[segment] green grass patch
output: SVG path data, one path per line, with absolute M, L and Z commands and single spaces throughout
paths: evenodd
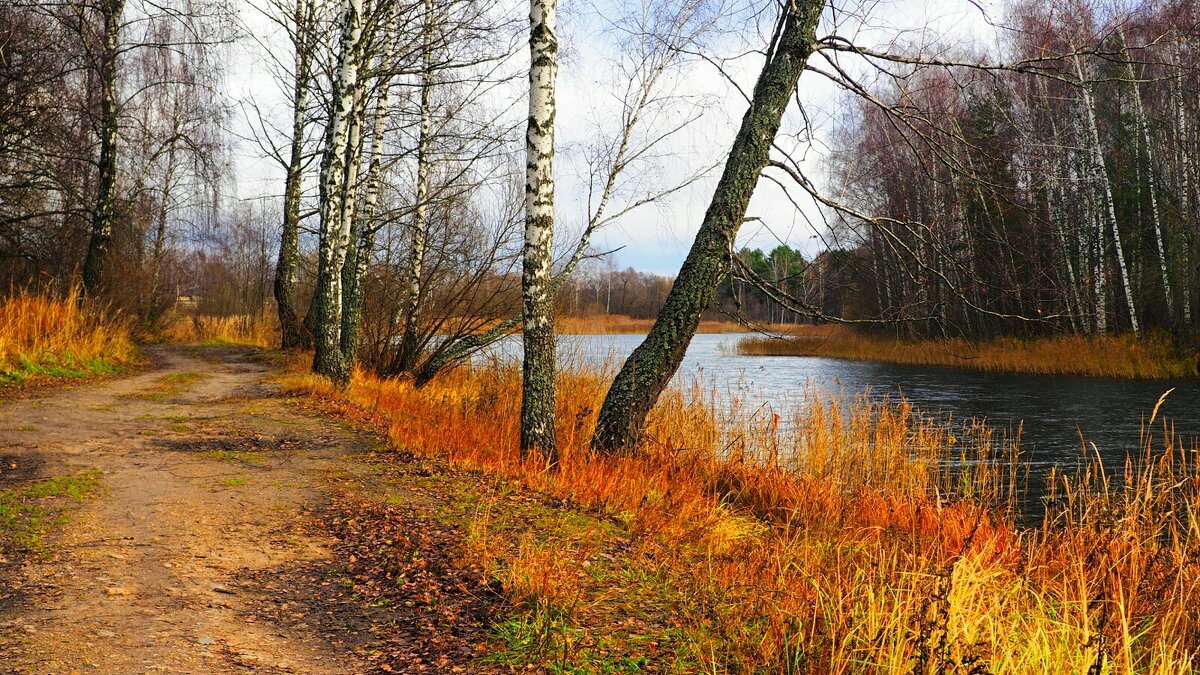
M 65 522 L 66 518 L 64 499 L 79 503 L 99 485 L 100 473 L 95 470 L 79 474 L 52 478 L 36 482 L 27 486 L 0 491 L 0 552 L 7 553 L 14 551 L 41 554 L 44 549 L 44 537 L 55 527 Z
M 0 369 L 0 386 L 19 386 L 33 381 L 62 379 L 75 380 L 107 376 L 123 372 L 128 366 L 100 358 L 77 358 L 70 354 L 62 354 L 37 359 L 23 358 L 15 365 Z
M 179 395 L 188 390 L 191 386 L 207 377 L 205 374 L 186 371 L 185 372 L 173 373 L 157 378 L 149 388 L 140 391 L 125 395 L 126 398 L 134 398 L 153 401 L 162 401 Z

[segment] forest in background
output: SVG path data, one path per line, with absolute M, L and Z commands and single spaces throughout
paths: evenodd
M 77 287 L 152 333 L 184 315 L 227 317 L 278 328 L 281 347 L 315 349 L 314 369 L 345 381 L 354 365 L 423 383 L 488 344 L 525 327 L 548 306 L 562 316 L 622 315 L 684 329 L 653 335 L 640 368 L 665 373 L 699 317 L 757 325 L 839 322 L 900 338 L 993 339 L 1162 332 L 1182 348 L 1195 331 L 1200 255 L 1200 168 L 1194 160 L 1200 94 L 1197 12 L 1185 2 L 1121 5 L 1055 0 L 1009 2 L 994 32 L 967 40 L 936 31 L 855 42 L 846 35 L 875 27 L 869 7 L 811 3 L 790 7 L 710 0 L 590 7 L 571 16 L 607 26 L 589 47 L 602 49 L 604 104 L 590 119 L 586 141 L 559 148 L 520 112 L 554 117 L 554 97 L 527 95 L 530 78 L 554 81 L 527 52 L 522 14 L 500 0 L 265 1 L 261 3 L 11 0 L 0 6 L 2 121 L 0 125 L 0 282 L 10 289 Z M 598 248 L 596 235 L 634 215 L 673 218 L 672 198 L 712 185 L 722 161 L 724 170 L 680 278 L 616 269 L 613 252 Z M 679 149 L 714 106 L 687 78 L 710 67 L 752 103 L 727 154 L 686 162 Z M 772 195 L 812 222 L 817 248 L 737 246 L 745 221 L 775 234 L 779 224 L 750 210 L 749 194 Z M 238 156 L 248 151 L 273 165 L 278 179 L 264 195 L 241 196 Z M 801 71 L 840 92 L 820 111 L 832 120 L 815 124 Z M 755 92 L 744 90 L 725 55 L 733 51 L 762 66 Z M 553 199 L 553 179 L 579 175 L 583 200 Z M 239 99 L 231 83 L 249 77 L 264 87 Z M 803 63 L 792 83 L 772 91 L 774 79 Z M 746 135 L 758 124 L 771 132 L 768 147 Z M 766 112 L 763 96 L 776 96 L 784 107 Z M 807 155 L 812 147 L 826 148 L 816 164 Z
M 1200 199 L 1196 125 L 1200 119 L 1196 13 L 1187 2 L 1118 6 L 1042 1 L 1011 3 L 1000 41 L 971 48 L 896 43 L 886 58 L 868 49 L 829 43 L 881 66 L 865 75 L 830 60 L 810 64 L 845 88 L 820 192 L 787 156 L 773 161 L 764 174 L 772 183 L 791 176 L 790 197 L 813 196 L 822 207 L 824 252 L 806 260 L 797 248 L 742 249 L 733 259 L 705 317 L 776 323 L 848 319 L 909 337 L 990 337 L 1161 330 L 1187 337 L 1197 321 Z M 104 298 L 149 327 L 174 308 L 206 314 L 260 317 L 274 312 L 280 247 L 295 246 L 290 324 L 304 320 L 315 277 L 318 174 L 336 58 L 332 4 L 282 1 L 244 8 L 213 1 L 152 5 L 106 0 L 96 2 L 6 3 L 0 6 L 2 121 L 0 125 L 0 281 L 7 289 L 52 283 L 64 289 L 86 269 L 89 250 L 106 249 Z M 362 351 L 376 368 L 411 368 L 416 355 L 391 353 L 393 339 L 427 356 L 514 313 L 519 304 L 519 122 L 508 112 L 520 45 L 515 24 L 499 4 L 463 1 L 426 13 L 423 3 L 380 4 L 394 14 L 393 37 L 374 36 L 370 95 L 361 112 L 386 112 L 376 129 L 358 131 L 359 201 L 366 198 L 370 162 L 379 164 L 363 274 Z M 726 6 L 686 2 L 673 15 L 630 12 L 617 20 L 634 39 L 613 43 L 627 85 L 615 110 L 622 124 L 600 131 L 585 155 L 592 169 L 588 231 L 698 179 L 692 174 L 637 190 L 626 185 L 660 165 L 666 137 L 696 118 L 683 112 L 670 78 L 696 64 L 679 45 L 703 39 L 734 14 Z M 587 246 L 583 257 L 563 248 L 558 265 L 583 264 L 559 285 L 557 308 L 570 316 L 603 312 L 649 319 L 659 311 L 673 278 L 625 270 Z M 272 55 L 273 84 L 288 94 L 292 123 L 228 94 L 232 51 L 253 39 L 247 16 L 265 17 L 291 44 Z M 290 177 L 278 197 L 233 201 L 237 144 L 250 142 Z M 237 138 L 232 119 L 253 118 L 255 137 Z

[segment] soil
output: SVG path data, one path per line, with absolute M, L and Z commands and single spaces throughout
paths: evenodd
M 0 671 L 19 673 L 249 673 L 476 672 L 472 658 L 484 649 L 489 616 L 499 600 L 450 559 L 461 534 L 421 515 L 436 512 L 438 495 L 416 490 L 393 501 L 406 504 L 404 514 L 363 507 L 355 486 L 369 481 L 379 437 L 299 407 L 269 384 L 269 368 L 244 349 L 154 348 L 149 366 L 134 376 L 58 391 L 38 391 L 0 404 L 0 490 L 51 477 L 98 471 L 100 487 L 70 510 L 41 553 L 0 557 Z M 395 560 L 421 560 L 421 570 L 398 568 Z M 403 482 L 387 489 L 404 492 Z

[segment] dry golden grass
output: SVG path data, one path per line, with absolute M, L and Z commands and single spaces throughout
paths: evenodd
M 118 318 L 106 312 L 80 307 L 74 299 L 78 294 L 71 292 L 60 298 L 23 291 L 0 300 L 0 382 L 22 382 L 31 378 L 82 377 L 106 374 L 134 360 L 136 351 L 126 325 Z
M 175 343 L 225 344 L 269 348 L 279 345 L 279 334 L 277 318 L 273 313 L 265 311 L 258 315 L 244 315 L 222 316 L 180 314 L 172 317 L 153 337 L 158 340 Z
M 1042 528 L 1019 528 L 1004 507 L 1017 480 L 1014 449 L 980 424 L 952 430 L 923 418 L 902 402 L 836 402 L 814 395 L 783 419 L 726 410 L 700 389 L 669 392 L 651 417 L 645 442 L 636 457 L 606 458 L 590 455 L 586 445 L 608 377 L 604 373 L 577 371 L 561 374 L 557 429 L 564 459 L 554 472 L 517 454 L 520 375 L 513 369 L 480 368 L 451 371 L 423 389 L 359 374 L 346 394 L 315 377 L 297 374 L 285 380 L 290 389 L 346 401 L 387 421 L 392 442 L 400 450 L 502 478 L 595 518 L 568 536 L 546 516 L 515 516 L 479 508 L 467 526 L 476 554 L 514 602 L 517 615 L 499 624 L 493 654 L 498 663 L 551 665 L 562 672 L 628 672 L 637 664 L 671 672 L 1190 673 L 1200 652 L 1200 522 L 1197 456 L 1169 434 L 1134 451 L 1126 483 L 1109 482 L 1095 462 L 1079 477 L 1060 478 Z
M 654 324 L 654 319 L 639 319 L 623 315 L 595 315 L 579 317 L 566 316 L 556 318 L 555 323 L 556 331 L 562 334 L 582 335 L 597 334 L 636 334 L 647 333 Z M 707 320 L 701 321 L 697 333 L 742 333 L 748 331 L 743 325 L 730 321 L 716 321 Z
M 1002 338 L 984 342 L 974 342 L 958 339 L 911 342 L 880 336 L 863 335 L 842 327 L 820 326 L 793 329 L 793 336 L 785 339 L 760 336 L 748 337 L 739 342 L 738 352 L 747 355 L 785 356 L 818 356 L 916 365 L 957 367 L 984 371 L 1133 378 L 1192 378 L 1197 376 L 1200 356 L 1177 353 L 1167 338 L 1160 335 L 1146 335 L 1139 339 L 1131 335 L 1093 337 L 1083 336 L 1062 336 L 1028 340 Z

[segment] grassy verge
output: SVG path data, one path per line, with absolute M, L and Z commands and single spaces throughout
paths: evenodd
M 654 319 L 639 319 L 623 315 L 595 315 L 580 317 L 560 317 L 556 319 L 556 330 L 563 334 L 646 334 L 654 324 Z M 743 333 L 748 331 L 743 325 L 730 321 L 715 321 L 708 320 L 700 322 L 698 333 Z
M 982 342 L 973 342 L 957 339 L 912 342 L 879 336 L 862 335 L 840 327 L 795 328 L 800 334 L 783 339 L 761 336 L 743 338 L 738 345 L 738 352 L 747 355 L 782 356 L 818 356 L 915 365 L 956 367 L 983 371 L 1153 379 L 1194 378 L 1199 375 L 1200 355 L 1178 353 L 1163 335 L 1147 335 L 1139 339 L 1130 335 L 1097 337 L 1079 336 L 1063 336 L 1028 340 L 1005 338 Z
M 464 533 L 455 556 L 507 599 L 480 664 L 503 669 L 537 666 L 552 672 L 1100 672 L 1187 672 L 1200 648 L 1200 622 L 1193 609 L 1200 600 L 1200 485 L 1196 454 L 1168 433 L 1135 449 L 1124 481 L 1111 481 L 1098 465 L 1057 484 L 1042 528 L 1019 528 L 1005 508 L 1017 477 L 1007 468 L 1016 451 L 981 425 L 950 429 L 925 420 L 901 402 L 836 404 L 815 396 L 785 419 L 747 417 L 716 407 L 703 391 L 671 392 L 655 411 L 641 452 L 632 457 L 597 458 L 584 449 L 607 379 L 598 372 L 562 374 L 558 415 L 563 461 L 552 473 L 516 453 L 520 376 L 515 370 L 463 369 L 418 390 L 404 383 L 358 376 L 347 393 L 306 375 L 290 376 L 286 386 L 368 414 L 385 425 L 395 449 L 445 468 L 422 477 L 456 494 L 444 515 Z
M 112 374 L 130 365 L 136 357 L 136 351 L 127 329 L 122 323 L 93 310 L 81 309 L 70 294 L 64 298 L 55 298 L 23 292 L 0 300 L 0 386 L 26 383 L 32 381 L 62 378 L 78 379 Z
M 65 506 L 71 502 L 80 502 L 99 485 L 99 473 L 93 471 L 70 476 L 57 477 L 35 482 L 26 486 L 0 490 L 0 557 L 14 553 L 41 554 L 44 549 L 44 538 L 54 527 L 63 523 L 65 519 Z

